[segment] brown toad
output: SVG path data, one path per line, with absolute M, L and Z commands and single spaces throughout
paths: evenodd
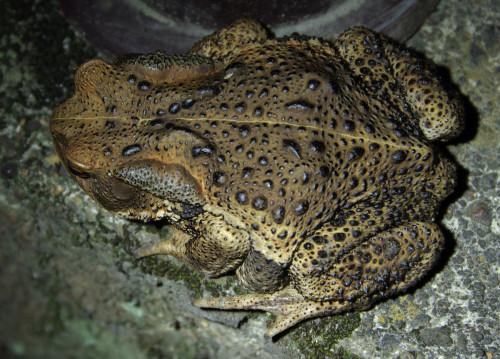
M 408 289 L 427 273 L 438 259 L 444 237 L 434 221 L 439 203 L 455 188 L 455 166 L 434 149 L 433 142 L 456 136 L 462 129 L 462 107 L 456 96 L 444 90 L 435 73 L 434 65 L 381 35 L 360 27 L 346 31 L 333 43 L 301 35 L 272 40 L 258 23 L 243 19 L 201 40 L 185 55 L 168 55 L 161 53 L 124 56 L 112 64 L 97 59 L 80 66 L 75 77 L 75 95 L 55 109 L 50 125 L 55 145 L 62 162 L 85 191 L 106 209 L 127 217 L 147 221 L 168 218 L 175 227 L 173 239 L 137 250 L 137 255 L 172 254 L 213 277 L 235 270 L 240 281 L 257 294 L 194 301 L 197 306 L 227 309 L 261 309 L 278 315 L 267 335 L 272 336 L 306 318 L 328 315 L 355 308 L 363 309 L 380 299 Z

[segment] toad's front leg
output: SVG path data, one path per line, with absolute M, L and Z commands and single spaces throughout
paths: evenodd
M 205 213 L 203 213 L 193 220 L 193 226 L 199 227 L 199 231 L 195 231 L 191 234 L 175 228 L 172 237 L 168 240 L 139 248 L 135 252 L 135 257 L 140 258 L 152 255 L 171 255 L 193 266 L 204 273 L 210 276 L 219 276 L 237 268 L 247 256 L 250 248 L 250 242 L 248 233 L 242 230 L 233 227 L 227 224 L 221 216 L 215 216 Z

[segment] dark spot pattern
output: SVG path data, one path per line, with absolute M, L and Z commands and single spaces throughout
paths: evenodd
M 106 209 L 144 221 L 172 217 L 191 238 L 185 254 L 189 262 L 212 276 L 234 270 L 247 287 L 267 294 L 287 286 L 289 279 L 302 296 L 297 308 L 285 317 L 299 319 L 365 307 L 380 298 L 406 290 L 425 274 L 436 261 L 443 244 L 442 234 L 434 222 L 437 206 L 455 187 L 455 166 L 435 149 L 432 141 L 445 140 L 461 132 L 463 108 L 453 94 L 443 88 L 432 63 L 419 58 L 403 46 L 361 27 L 348 30 L 333 43 L 296 35 L 268 42 L 266 30 L 251 20 L 242 20 L 198 42 L 189 54 L 169 55 L 162 53 L 131 55 L 110 65 L 96 59 L 77 71 L 74 99 L 55 110 L 51 129 L 64 163 L 82 181 L 102 181 L 86 188 Z M 74 157 L 97 173 L 88 172 L 70 161 Z M 78 148 L 78 158 L 69 152 Z M 228 64 L 223 70 L 218 64 Z
M 247 204 L 248 202 L 248 196 L 246 191 L 240 191 L 236 193 L 236 200 L 241 204 Z
M 141 146 L 139 145 L 132 145 L 125 147 L 122 152 L 122 155 L 125 156 L 130 156 L 135 154 L 141 151 Z
M 300 147 L 298 143 L 292 140 L 285 139 L 284 141 L 283 139 L 283 145 L 289 150 L 299 159 L 301 159 L 301 151 Z
M 226 174 L 222 171 L 215 171 L 213 177 L 214 183 L 218 186 L 223 186 L 225 183 L 227 179 L 227 178 Z
M 257 210 L 262 211 L 266 209 L 267 207 L 267 198 L 263 196 L 256 196 L 252 201 L 252 207 Z
M 175 114 L 179 112 L 181 108 L 181 105 L 178 103 L 174 103 L 170 105 L 168 110 L 171 114 Z

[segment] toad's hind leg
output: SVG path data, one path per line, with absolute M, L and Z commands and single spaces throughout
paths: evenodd
M 199 299 L 193 304 L 203 307 L 226 309 L 260 309 L 277 315 L 275 322 L 265 335 L 273 336 L 305 319 L 338 313 L 353 309 L 365 309 L 377 300 L 400 292 L 404 292 L 426 274 L 439 257 L 444 241 L 442 233 L 434 223 L 415 222 L 404 226 L 397 227 L 373 237 L 344 255 L 340 259 L 336 256 L 329 257 L 330 239 L 326 238 L 322 241 L 307 239 L 295 254 L 290 270 L 292 286 L 272 294 L 255 294 L 217 299 Z
M 438 74 L 435 65 L 408 48 L 383 35 L 361 27 L 355 27 L 348 30 L 337 39 L 336 44 L 340 54 L 351 66 L 355 75 L 364 83 L 364 87 L 378 93 L 385 98 L 390 97 L 394 101 L 405 100 L 398 105 L 402 110 L 408 103 L 416 117 L 410 115 L 407 119 L 412 122 L 416 121 L 428 140 L 446 140 L 456 136 L 462 131 L 464 123 L 464 109 L 463 104 L 457 91 L 443 85 L 444 81 Z
M 416 283 L 422 278 L 438 259 L 444 244 L 444 238 L 441 231 L 435 223 L 415 222 L 399 226 L 375 235 L 339 258 L 336 255 L 332 240 L 325 236 L 320 242 L 316 236 L 304 241 L 295 256 L 289 271 L 293 277 L 295 287 L 307 298 L 318 301 L 338 300 L 343 299 L 351 303 L 357 308 L 365 307 L 379 297 L 385 297 L 398 292 L 403 292 Z

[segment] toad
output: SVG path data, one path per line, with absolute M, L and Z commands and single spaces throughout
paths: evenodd
M 436 149 L 436 144 L 458 135 L 463 127 L 463 108 L 457 94 L 444 88 L 432 63 L 382 35 L 358 26 L 346 31 L 333 43 L 314 37 L 295 35 L 273 40 L 259 23 L 252 20 L 240 20 L 202 39 L 186 54 L 168 55 L 163 52 L 125 55 L 112 63 L 94 59 L 80 66 L 75 75 L 75 94 L 55 109 L 49 125 L 57 153 L 70 174 L 93 199 L 110 212 L 146 222 L 167 219 L 175 226 L 172 238 L 136 250 L 138 258 L 155 254 L 173 255 L 212 277 L 232 272 L 253 294 L 194 300 L 196 306 L 225 309 L 260 309 L 277 315 L 266 335 L 273 336 L 303 320 L 368 307 L 379 300 L 407 290 L 426 275 L 439 258 L 445 239 L 434 218 L 441 202 L 453 191 L 456 179 L 456 166 Z

